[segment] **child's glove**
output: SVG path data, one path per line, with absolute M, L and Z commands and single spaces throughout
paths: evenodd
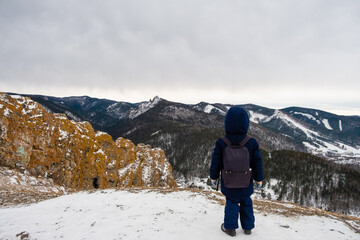
M 258 182 L 256 182 L 256 188 L 259 189 L 262 187 L 262 181 Z
M 215 190 L 216 190 L 217 184 L 217 180 L 215 180 L 211 179 L 211 188 Z

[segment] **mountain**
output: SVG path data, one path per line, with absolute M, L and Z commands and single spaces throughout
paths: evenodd
M 105 99 L 98 99 L 85 96 L 60 98 L 36 95 L 23 95 L 31 98 L 39 103 L 50 112 L 66 114 L 69 118 L 78 121 L 88 121 L 97 129 L 108 133 L 114 138 L 130 136 L 136 142 L 144 142 L 155 132 L 171 125 L 178 124 L 198 125 L 202 122 L 201 126 L 209 129 L 222 128 L 225 112 L 233 105 L 220 103 L 212 104 L 204 102 L 193 105 L 172 102 L 156 97 L 150 101 L 138 103 L 118 102 Z M 270 151 L 285 149 L 306 152 L 323 156 L 343 164 L 359 165 L 360 153 L 360 116 L 341 116 L 315 109 L 293 107 L 277 110 L 251 104 L 241 105 L 248 112 L 251 120 L 250 133 L 258 139 L 263 148 Z M 136 136 L 132 121 L 138 118 L 144 119 L 149 118 L 147 122 L 142 124 L 155 130 L 148 135 L 142 133 L 140 137 Z M 161 127 L 162 116 L 168 118 L 166 127 Z M 154 115 L 150 117 L 149 111 Z M 154 126 L 158 127 L 157 131 Z
M 223 221 L 224 207 L 224 199 L 221 194 L 196 190 L 184 190 L 176 191 L 160 189 L 142 189 L 136 188 L 127 190 L 110 189 L 99 191 L 84 191 L 55 198 L 26 206 L 22 205 L 9 208 L 0 208 L 0 239 L 53 239 L 57 238 L 70 239 L 147 239 L 151 240 L 184 239 L 210 240 L 215 239 L 226 239 L 230 238 L 220 230 L 220 226 Z M 253 200 L 256 225 L 252 232 L 251 239 L 325 239 L 329 240 L 346 239 L 358 239 L 360 231 L 360 219 L 315 209 L 302 207 L 294 204 L 271 201 Z M 237 229 L 237 238 L 246 237 L 241 229 Z
M 41 104 L 48 112 L 53 113 L 61 113 L 66 114 L 68 118 L 74 120 L 78 122 L 83 121 L 87 121 L 91 123 L 95 130 L 101 130 L 107 133 L 106 129 L 118 123 L 121 119 L 125 118 L 127 114 L 131 109 L 135 108 L 140 104 L 133 104 L 125 102 L 117 102 L 112 100 L 91 98 L 87 96 L 74 97 L 70 97 L 60 98 L 48 96 L 34 95 L 27 95 L 25 94 L 21 96 L 29 97 L 33 100 Z M 7 93 L 13 95 L 20 95 L 18 94 Z
M 17 95 L 0 94 L 0 166 L 9 167 L 13 169 L 17 169 L 35 176 L 42 176 L 51 178 L 56 183 L 68 188 L 83 189 L 138 186 L 167 187 L 178 187 L 172 175 L 172 169 L 165 155 L 163 150 L 143 144 L 134 145 L 130 140 L 119 138 L 115 141 L 106 132 L 95 132 L 90 123 L 70 121 L 64 114 L 50 114 L 39 104 L 31 99 Z
M 358 199 L 360 199 L 359 185 L 360 179 L 360 135 L 358 131 L 360 124 L 360 116 L 340 116 L 314 109 L 298 108 L 272 109 L 251 104 L 240 105 L 248 112 L 251 120 L 250 124 L 249 135 L 257 139 L 263 152 L 265 177 L 263 193 L 259 196 L 265 199 L 271 199 L 294 202 L 306 206 L 318 207 L 323 209 L 356 215 L 360 214 Z M 174 176 L 178 184 L 182 186 L 190 186 L 206 188 L 206 180 L 208 176 L 212 153 L 216 140 L 224 134 L 223 126 L 225 113 L 233 105 L 225 104 L 211 104 L 203 102 L 193 105 L 171 102 L 157 97 L 152 100 L 145 102 L 133 104 L 130 109 L 118 112 L 118 120 L 103 128 L 115 139 L 122 137 L 129 139 L 136 144 L 143 143 L 163 149 L 167 158 L 172 166 Z M 100 108 L 92 108 L 92 115 L 81 114 L 81 116 L 98 116 L 97 112 L 110 115 L 108 108 L 104 109 L 99 103 L 106 100 L 88 98 L 90 107 L 92 101 Z M 51 98 L 42 96 L 42 104 L 47 108 L 55 104 L 61 103 L 61 98 L 57 99 L 55 103 Z M 92 122 L 99 122 L 97 118 L 93 119 L 83 119 Z M 77 112 L 85 111 L 78 107 Z M 72 114 L 67 114 L 70 119 Z

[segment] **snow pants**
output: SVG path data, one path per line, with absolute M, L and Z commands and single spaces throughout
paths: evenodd
M 253 207 L 252 200 L 249 195 L 245 197 L 241 198 L 230 198 L 226 197 L 225 215 L 224 220 L 224 227 L 227 229 L 236 229 L 239 227 L 238 223 L 239 217 L 239 213 L 240 215 L 240 220 L 241 226 L 243 229 L 250 230 L 254 228 L 254 224 L 255 220 L 253 212 Z

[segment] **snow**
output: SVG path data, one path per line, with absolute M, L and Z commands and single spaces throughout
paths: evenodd
M 68 120 L 67 117 L 62 114 L 58 114 L 56 113 L 54 114 L 55 118 L 62 120 Z
M 279 181 L 280 180 L 271 178 L 272 179 L 268 179 L 266 186 L 264 186 L 262 190 L 265 194 L 268 200 L 274 200 L 278 199 L 279 196 L 280 195 L 275 193 L 274 189 L 279 183 Z M 254 198 L 261 199 L 262 199 L 261 195 L 261 191 L 255 190 Z
M 117 102 L 115 103 L 114 103 L 110 105 L 107 107 L 107 111 L 110 111 L 114 109 L 119 105 L 121 104 Z
M 120 179 L 124 177 L 126 172 L 133 170 L 134 170 L 133 166 L 136 164 L 133 163 L 128 164 L 125 168 L 124 166 L 123 168 L 118 170 L 118 174 L 119 178 Z
M 318 133 L 307 128 L 300 123 L 295 120 L 288 115 L 279 110 L 275 110 L 274 114 L 264 120 L 263 121 L 263 122 L 267 122 L 275 118 L 281 119 L 282 121 L 290 127 L 294 128 L 294 127 L 299 129 L 305 133 L 308 138 L 312 138 L 319 135 Z
M 9 183 L 12 185 L 16 185 L 20 183 L 17 181 L 19 181 L 17 176 L 13 176 L 9 178 Z M 22 185 L 22 183 L 19 184 Z
M 255 122 L 253 123 L 258 123 L 262 122 L 269 117 L 270 116 L 268 116 L 258 113 L 255 112 L 250 110 L 249 113 L 250 117 L 250 121 Z
M 18 95 L 10 95 L 13 99 L 21 100 L 24 98 L 22 96 Z
M 355 148 L 340 142 L 336 142 L 332 143 L 323 141 L 319 139 L 315 139 L 314 142 L 318 144 L 318 146 L 314 146 L 314 145 L 308 142 L 303 142 L 304 146 L 311 150 L 314 153 L 320 153 L 318 152 L 326 153 L 330 153 L 339 154 L 345 156 L 360 157 L 360 149 Z
M 197 188 L 199 189 L 211 191 L 212 190 L 211 186 L 207 184 L 208 178 L 191 177 L 186 179 L 184 178 L 186 177 L 182 176 L 178 179 L 176 179 L 177 181 L 178 186 L 184 188 Z
M 317 119 L 313 116 L 310 114 L 298 112 L 294 112 L 294 114 L 301 115 L 302 115 L 310 119 L 311 120 L 312 120 L 316 121 Z
M 205 106 L 204 111 L 206 113 L 211 113 L 212 110 L 215 109 L 219 111 L 222 115 L 223 115 L 227 114 L 222 110 L 209 104 Z
M 342 131 L 342 122 L 343 121 L 339 120 L 339 130 Z
M 68 137 L 69 133 L 65 131 L 63 131 L 59 126 L 59 130 L 60 134 L 59 140 L 62 140 Z
M 69 111 L 65 111 L 66 116 L 67 116 L 77 121 L 78 122 L 82 121 L 80 120 L 82 119 L 76 116 L 71 112 Z
M 35 118 L 42 117 L 44 115 L 40 114 L 35 114 L 37 115 L 30 116 L 30 119 Z
M 328 119 L 323 119 L 322 121 L 325 127 L 330 130 L 334 130 L 333 129 L 330 125 L 328 121 Z
M 215 107 L 209 104 L 206 106 L 205 105 L 204 112 L 206 113 L 210 113 L 212 109 L 216 108 Z
M 4 111 L 4 116 L 9 116 L 12 111 L 9 109 L 7 107 Z
M 309 119 L 317 122 L 317 124 L 321 124 L 321 123 L 320 121 L 316 119 L 317 118 L 313 116 L 313 115 L 305 113 L 298 112 L 294 112 L 293 114 L 302 115 L 308 118 Z M 318 116 L 318 113 L 317 114 Z
M 25 107 L 22 109 L 22 113 L 24 114 L 27 114 L 32 112 L 32 110 L 36 108 L 36 102 L 35 102 L 32 100 L 19 95 L 10 95 L 11 98 L 16 99 L 16 100 L 19 105 L 24 105 L 25 103 Z M 29 109 L 26 112 L 25 108 Z
M 81 138 L 85 138 L 90 139 L 90 137 L 86 135 L 81 135 Z
M 99 148 L 101 149 L 99 149 L 95 152 L 93 153 L 95 154 L 99 154 L 104 155 L 107 159 L 107 157 L 104 151 L 102 150 L 104 149 Z
M 157 95 L 154 99 L 148 102 L 141 103 L 136 109 L 131 109 L 130 113 L 129 114 L 129 118 L 132 119 L 133 119 L 146 112 L 157 105 L 161 100 Z
M 35 178 L 37 177 L 30 176 L 25 173 L 21 173 L 4 167 L 0 167 L 0 193 L 6 188 L 7 193 L 21 192 L 21 191 L 29 193 L 30 192 L 64 193 L 66 192 L 65 189 L 54 184 L 52 179 L 49 179 L 45 177 Z
M 107 190 L 88 192 L 80 192 L 75 194 L 67 195 L 28 206 L 20 206 L 8 208 L 0 208 L 0 239 L 19 239 L 15 237 L 28 234 L 29 239 L 53 239 L 57 238 L 68 239 L 145 239 L 149 240 L 204 239 L 208 240 L 217 239 L 230 239 L 219 229 L 223 219 L 224 206 L 217 201 L 217 195 L 200 193 L 192 191 L 140 190 L 134 190 L 123 191 L 111 189 Z M 245 238 L 250 239 L 325 239 L 330 240 L 345 239 L 359 239 L 359 235 L 342 221 L 338 219 L 318 216 L 305 216 L 287 217 L 281 214 L 265 213 L 255 210 L 256 226 L 251 235 Z M 238 239 L 246 236 L 238 228 L 237 233 Z M 293 205 L 289 208 L 284 204 L 285 209 L 291 209 Z
M 155 132 L 150 135 L 151 136 L 153 136 L 161 132 L 161 130 L 159 130 Z
M 96 132 L 95 136 L 97 137 L 103 135 L 109 135 L 106 133 L 101 131 L 97 131 L 99 132 Z

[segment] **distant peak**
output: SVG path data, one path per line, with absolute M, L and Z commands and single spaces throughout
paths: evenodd
M 137 108 L 133 108 L 131 111 L 130 109 L 129 118 L 133 119 L 140 115 L 146 112 L 150 109 L 156 106 L 161 100 L 162 99 L 157 96 L 156 96 L 151 100 L 150 98 L 149 102 L 144 102 L 140 104 Z
M 152 102 L 157 102 L 161 100 L 161 98 L 157 95 L 151 100 L 149 101 Z

